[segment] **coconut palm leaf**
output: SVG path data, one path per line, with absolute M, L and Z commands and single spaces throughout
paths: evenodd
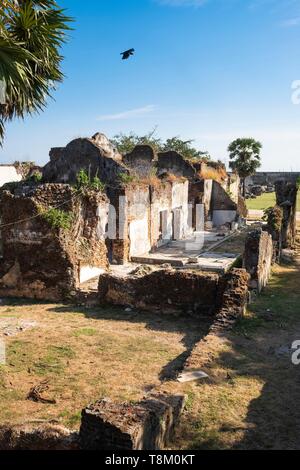
M 20 0 L 16 2 L 3 0 L 0 10 L 0 80 L 6 84 L 6 101 L 0 105 L 0 145 L 3 140 L 6 121 L 18 117 L 24 118 L 27 113 L 31 114 L 40 111 L 46 106 L 47 100 L 51 95 L 57 84 L 63 80 L 64 76 L 61 70 L 61 65 L 63 58 L 59 51 L 66 40 L 66 33 L 71 29 L 69 25 L 72 19 L 65 15 L 65 11 L 59 8 L 55 0 Z

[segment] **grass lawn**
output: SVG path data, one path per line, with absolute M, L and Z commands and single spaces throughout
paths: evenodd
M 120 401 L 133 401 L 141 399 L 147 391 L 159 385 L 166 376 L 182 366 L 187 348 L 192 346 L 206 330 L 197 320 L 176 318 L 166 315 L 161 316 L 132 312 L 128 313 L 121 309 L 89 309 L 38 303 L 23 303 L 17 300 L 13 306 L 8 300 L 7 305 L 0 304 L 0 335 L 8 324 L 12 327 L 22 321 L 36 322 L 35 327 L 5 338 L 7 363 L 0 367 L 0 425 L 9 424 L 29 423 L 37 420 L 57 422 L 72 428 L 78 428 L 82 408 L 99 399 L 106 397 Z M 31 388 L 45 380 L 49 380 L 49 390 L 42 394 L 44 398 L 57 400 L 55 404 L 36 403 L 26 399 Z
M 250 210 L 263 210 L 267 208 L 272 207 L 276 204 L 276 200 L 275 193 L 265 193 L 261 196 L 254 199 L 248 199 L 246 200 L 247 208 Z M 298 193 L 297 205 L 299 212 L 300 210 L 300 190 Z

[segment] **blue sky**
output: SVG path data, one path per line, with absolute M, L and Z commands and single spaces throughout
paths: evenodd
M 8 124 L 6 139 L 0 154 L 0 163 L 30 159 L 42 164 L 47 162 L 50 147 L 66 145 L 71 139 L 81 136 L 90 136 L 98 130 L 112 137 L 115 133 L 133 131 L 142 134 L 157 126 L 158 134 L 165 138 L 178 135 L 185 139 L 195 139 L 195 145 L 203 150 L 208 150 L 214 158 L 226 161 L 228 144 L 236 137 L 250 136 L 261 140 L 264 146 L 262 161 L 264 170 L 300 170 L 300 105 L 292 104 L 292 82 L 300 79 L 300 0 L 84 0 L 58 0 L 75 19 L 74 29 L 64 50 L 65 59 L 63 67 L 66 78 L 43 114 Z M 136 55 L 128 61 L 121 61 L 119 52 L 132 47 L 136 48 Z

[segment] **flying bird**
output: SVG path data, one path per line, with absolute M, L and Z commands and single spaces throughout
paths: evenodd
M 122 60 L 126 60 L 130 58 L 129 57 L 134 55 L 135 49 L 133 48 L 130 49 L 121 53 L 120 55 L 122 55 Z

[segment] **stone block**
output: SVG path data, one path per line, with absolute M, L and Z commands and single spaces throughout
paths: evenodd
M 169 442 L 173 436 L 175 428 L 183 408 L 184 400 L 184 396 L 169 396 L 165 394 L 151 395 L 140 402 L 135 404 L 124 403 L 118 404 L 108 400 L 101 400 L 89 406 L 82 411 L 82 419 L 80 433 L 80 445 L 83 450 L 112 450 L 116 451 L 133 450 L 152 450 L 163 449 Z

